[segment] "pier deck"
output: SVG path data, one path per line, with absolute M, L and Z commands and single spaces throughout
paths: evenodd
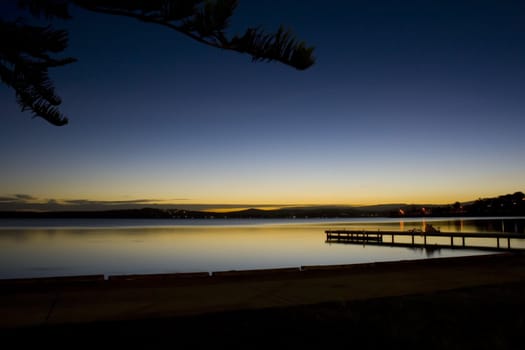
M 517 233 L 486 233 L 452 232 L 387 231 L 346 230 L 326 230 L 326 243 L 368 244 L 409 247 L 459 248 L 472 249 L 495 250 L 510 250 L 525 251 L 525 234 Z

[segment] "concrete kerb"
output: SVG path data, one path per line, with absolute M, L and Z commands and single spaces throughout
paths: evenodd
M 105 276 L 101 274 L 91 275 L 67 276 L 47 277 L 30 278 L 8 279 L 0 279 L 0 286 L 15 286 L 38 285 L 45 285 L 86 283 L 101 282 L 105 281 Z
M 285 268 L 265 269 L 243 270 L 217 271 L 211 273 L 211 276 L 217 278 L 242 277 L 255 277 L 278 276 L 285 275 L 287 276 L 295 274 L 299 274 L 302 270 L 298 267 L 293 268 Z
M 118 275 L 114 275 L 108 276 L 108 281 L 112 282 L 113 281 L 162 281 L 197 279 L 209 278 L 211 273 L 205 272 L 191 272 L 189 273 L 177 273 L 155 274 L 140 274 Z

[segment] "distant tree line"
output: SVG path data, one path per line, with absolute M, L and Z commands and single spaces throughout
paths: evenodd
M 496 198 L 480 199 L 477 200 L 473 203 L 466 206 L 467 213 L 470 215 L 478 216 L 516 216 L 525 215 L 525 196 L 523 192 L 515 192 L 517 193 L 500 196 Z
M 479 199 L 472 202 L 462 204 L 459 202 L 444 206 L 422 206 L 414 205 L 401 208 L 397 211 L 390 211 L 389 216 L 397 216 L 416 217 L 429 216 L 434 217 L 467 216 L 525 216 L 525 194 L 522 192 L 516 192 L 513 194 L 502 195 L 498 197 Z

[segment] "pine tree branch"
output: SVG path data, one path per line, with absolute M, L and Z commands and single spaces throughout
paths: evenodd
M 207 2 L 204 8 L 196 9 L 193 14 L 189 14 L 184 18 L 178 16 L 180 24 L 175 24 L 170 16 L 163 16 L 159 8 L 149 12 L 142 12 L 132 11 L 133 7 L 121 8 L 96 5 L 97 1 L 91 1 L 75 0 L 75 5 L 92 12 L 133 18 L 143 22 L 157 24 L 176 31 L 192 39 L 205 45 L 229 51 L 251 54 L 253 61 L 277 61 L 291 66 L 297 69 L 302 70 L 309 68 L 316 62 L 313 54 L 314 48 L 306 46 L 305 42 L 300 42 L 296 39 L 292 32 L 281 27 L 273 34 L 265 33 L 261 28 L 248 28 L 242 37 L 238 36 L 228 39 L 224 32 L 227 27 L 234 10 L 237 5 L 237 1 L 227 0 L 212 2 Z M 111 4 L 111 1 L 98 1 L 104 3 Z M 115 5 L 122 5 L 117 1 Z
M 194 40 L 206 45 L 216 48 L 224 48 L 212 42 L 208 41 L 201 37 L 197 35 L 183 29 L 183 26 L 179 26 L 172 23 L 141 14 L 120 10 L 90 7 L 86 6 L 81 6 L 82 8 L 91 12 L 120 16 L 132 18 L 142 21 L 142 22 L 151 23 L 163 26 L 176 31 L 189 37 Z
M 20 9 L 26 10 L 30 12 L 33 16 L 38 18 L 43 17 L 48 19 L 57 18 L 66 19 L 70 19 L 71 17 L 68 10 L 69 8 L 69 0 L 18 0 L 17 2 Z
M 68 120 L 56 107 L 61 104 L 61 99 L 55 92 L 53 84 L 48 75 L 48 68 L 61 66 L 76 61 L 72 58 L 55 59 L 48 54 L 60 52 L 67 47 L 67 32 L 54 30 L 49 27 L 40 27 L 25 25 L 15 22 L 5 22 L 0 20 L 0 36 L 4 39 L 0 48 L 0 77 L 3 82 L 15 90 L 17 101 L 23 111 L 28 110 L 32 111 L 35 117 L 41 117 L 50 123 L 58 126 L 67 124 Z
M 18 0 L 19 7 L 36 17 L 69 19 L 69 5 L 73 4 L 85 10 L 97 13 L 128 17 L 144 22 L 163 26 L 182 34 L 202 44 L 219 49 L 249 54 L 253 61 L 277 61 L 301 70 L 306 69 L 314 64 L 313 48 L 297 40 L 292 32 L 281 27 L 274 33 L 265 33 L 261 28 L 248 28 L 242 36 L 237 35 L 229 39 L 224 31 L 229 27 L 229 22 L 238 4 L 238 0 Z M 57 107 L 61 102 L 48 75 L 48 68 L 61 66 L 74 62 L 74 58 L 53 58 L 50 54 L 62 52 L 67 46 L 68 42 L 67 32 L 54 29 L 50 27 L 36 27 L 14 22 L 5 22 L 0 19 L 0 36 L 3 40 L 0 46 L 0 80 L 15 90 L 18 103 L 23 110 L 31 110 L 35 116 L 41 117 L 55 125 L 63 125 L 67 123 L 67 118 L 61 114 Z

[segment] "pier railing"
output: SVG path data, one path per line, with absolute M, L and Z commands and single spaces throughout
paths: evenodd
M 525 234 L 515 233 L 479 233 L 457 232 L 448 232 L 386 231 L 346 230 L 326 230 L 326 243 L 370 244 L 379 245 L 414 247 L 432 247 L 455 248 L 496 250 L 516 250 L 525 251 L 525 245 L 512 245 L 511 242 L 518 240 L 523 243 L 525 242 Z M 477 245 L 473 244 L 473 239 L 488 239 L 493 245 Z M 439 238 L 439 243 L 434 240 L 430 238 Z M 447 243 L 442 243 L 444 238 Z

